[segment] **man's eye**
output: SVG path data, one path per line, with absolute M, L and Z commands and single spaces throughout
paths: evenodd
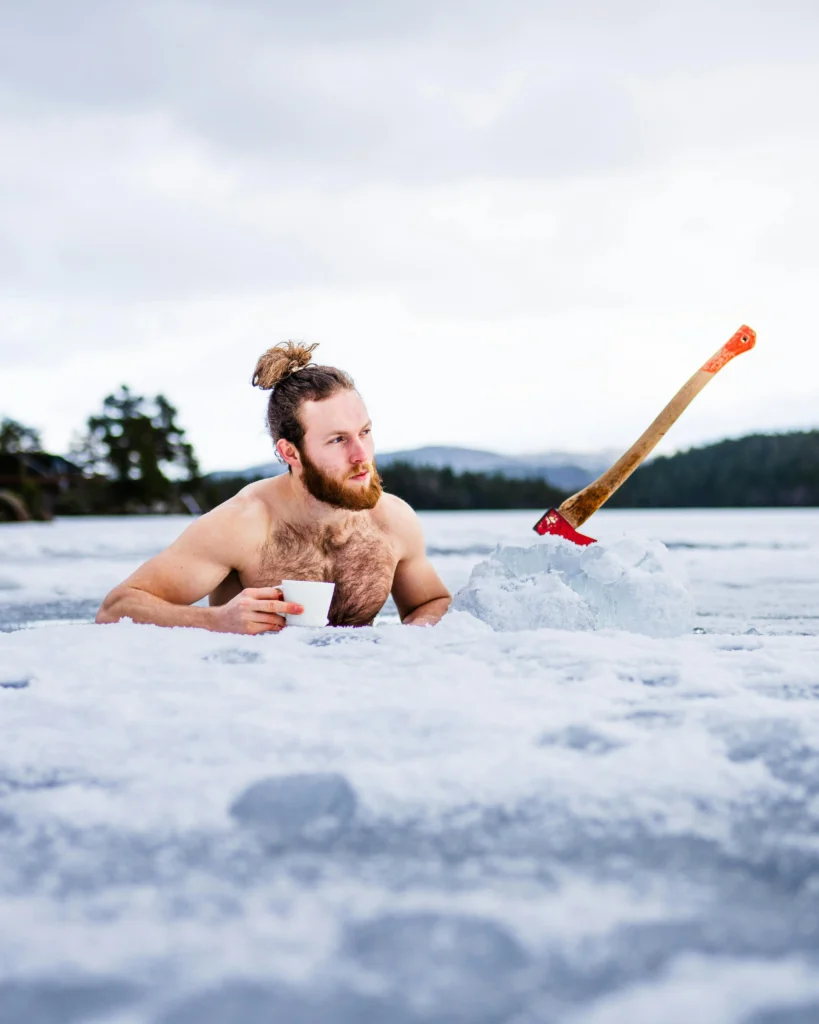
M 371 434 L 372 430 L 372 428 L 365 428 L 362 432 L 363 435 L 367 435 Z
M 338 442 L 343 442 L 344 438 L 341 436 L 332 439 L 330 443 L 334 444 Z

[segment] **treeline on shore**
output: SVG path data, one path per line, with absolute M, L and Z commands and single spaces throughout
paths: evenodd
M 632 508 L 697 507 L 764 507 L 819 506 L 819 430 L 768 435 L 757 434 L 696 448 L 665 457 L 659 457 L 640 468 L 609 501 L 609 507 Z M 540 478 L 512 479 L 499 474 L 457 473 L 452 470 L 417 466 L 397 462 L 380 471 L 386 490 L 403 498 L 418 510 L 521 509 L 543 509 L 559 505 L 567 495 Z M 248 481 L 229 477 L 210 490 L 212 499 L 224 500 Z
M 819 430 L 768 435 L 756 434 L 695 448 L 666 457 L 658 457 L 637 471 L 610 500 L 610 506 L 627 508 L 700 507 L 778 507 L 819 506 Z
M 399 496 L 419 511 L 472 510 L 544 509 L 560 503 L 567 496 L 543 479 L 533 478 L 525 479 L 509 478 L 498 473 L 456 472 L 449 468 L 423 467 L 397 461 L 379 471 L 385 491 Z M 207 478 L 201 482 L 200 493 L 207 507 L 213 507 L 235 494 L 249 482 L 247 477 Z
M 558 504 L 567 496 L 544 479 L 535 478 L 511 479 L 499 473 L 455 472 L 449 468 L 424 468 L 396 461 L 380 472 L 385 490 L 402 498 L 417 510 L 544 509 Z
M 162 394 L 149 399 L 124 388 L 106 397 L 99 412 L 89 417 L 75 438 L 67 458 L 43 452 L 38 431 L 8 418 L 0 419 L 0 519 L 49 518 L 55 514 L 127 514 L 205 511 L 218 505 L 250 482 L 246 476 L 202 476 L 192 444 L 177 421 L 177 411 Z M 696 448 L 656 459 L 639 469 L 612 498 L 609 506 L 622 508 L 819 506 L 819 430 L 768 435 L 757 434 Z M 385 490 L 400 496 L 418 510 L 464 510 L 543 509 L 559 505 L 566 495 L 543 478 L 508 478 L 499 473 L 466 472 L 394 462 L 381 471 Z
M 7 418 L 0 419 L 0 519 L 48 519 L 55 515 L 172 513 L 207 511 L 234 495 L 251 481 L 246 476 L 202 475 L 194 449 L 178 419 L 178 412 L 165 396 L 143 397 L 124 386 L 104 399 L 101 410 L 90 416 L 75 435 L 67 458 L 44 453 L 38 429 Z M 398 462 L 383 468 L 384 489 L 403 498 L 418 510 L 541 509 L 558 503 L 566 496 L 543 478 L 511 479 L 497 473 L 456 472 L 449 468 L 420 467 Z

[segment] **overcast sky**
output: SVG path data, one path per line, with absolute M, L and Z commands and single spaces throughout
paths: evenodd
M 271 452 L 263 427 L 266 396 L 248 383 L 259 352 L 282 339 L 319 341 L 318 358 L 351 371 L 370 409 L 381 450 L 441 442 L 511 452 L 628 446 L 690 374 L 744 321 L 758 330 L 758 348 L 723 371 L 671 432 L 665 450 L 755 430 L 819 427 L 819 113 L 819 7 L 814 0 L 757 3 L 720 0 L 564 0 L 352 0 L 0 0 L 0 412 L 41 427 L 48 448 L 65 451 L 72 433 L 119 382 L 172 399 L 206 470 L 262 462 Z

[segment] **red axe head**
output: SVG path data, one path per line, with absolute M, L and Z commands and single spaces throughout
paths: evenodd
M 581 546 L 589 545 L 596 542 L 594 538 L 581 534 L 555 509 L 551 509 L 543 515 L 533 528 L 540 536 L 549 535 L 559 536 Z

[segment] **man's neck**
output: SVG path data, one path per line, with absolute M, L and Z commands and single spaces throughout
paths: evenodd
M 307 490 L 300 478 L 293 473 L 289 473 L 287 478 L 289 483 L 288 502 L 291 513 L 289 517 L 294 525 L 307 525 L 317 527 L 338 527 L 346 524 L 359 513 L 347 509 L 334 507 L 313 497 Z

